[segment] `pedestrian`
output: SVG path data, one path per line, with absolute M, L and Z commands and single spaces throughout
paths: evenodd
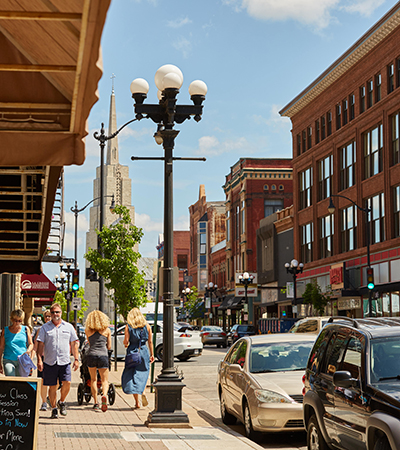
M 3 355 L 3 367 L 0 363 L 0 373 L 3 373 L 7 376 L 20 376 L 18 357 L 25 353 L 29 354 L 30 356 L 33 349 L 33 345 L 31 333 L 27 326 L 22 325 L 25 315 L 23 311 L 19 309 L 12 311 L 10 315 L 11 326 L 5 327 L 2 332 L 0 338 L 0 360 Z
M 108 350 L 111 350 L 111 332 L 109 326 L 110 324 L 108 316 L 99 310 L 93 310 L 87 317 L 85 325 L 85 331 L 89 344 L 89 349 L 86 354 L 86 362 L 90 374 L 91 382 L 91 391 L 94 401 L 94 410 L 100 409 L 97 397 L 97 371 L 99 372 L 102 386 L 101 409 L 105 413 L 107 410 L 107 395 L 109 387 L 109 361 Z
M 38 358 L 38 369 L 43 371 L 43 381 L 45 386 L 49 386 L 49 397 L 52 410 L 51 418 L 58 418 L 58 414 L 57 405 L 60 410 L 61 415 L 66 416 L 67 413 L 65 400 L 70 390 L 71 384 L 71 369 L 70 350 L 74 358 L 73 366 L 74 372 L 79 368 L 78 338 L 72 325 L 62 320 L 61 316 L 62 312 L 61 306 L 57 303 L 53 303 L 50 309 L 51 316 L 51 320 L 43 325 L 40 330 L 37 338 L 38 344 L 37 354 Z M 62 384 L 60 392 L 60 400 L 56 403 L 56 398 L 58 383 Z
M 41 396 L 42 402 L 41 406 L 40 411 L 47 411 L 47 405 L 48 387 L 43 384 L 45 383 L 42 383 L 41 392 Z M 33 352 L 37 354 L 38 343 L 37 336 L 38 338 L 39 331 L 42 325 L 36 329 L 36 331 L 34 337 L 34 347 Z M 50 309 L 46 309 L 43 314 L 45 324 L 51 320 L 51 316 Z M 43 371 L 38 369 L 37 374 L 38 377 L 43 379 Z
M 144 392 L 149 374 L 150 364 L 154 362 L 154 357 L 152 341 L 152 332 L 150 327 L 145 318 L 138 308 L 134 308 L 129 312 L 125 329 L 124 345 L 127 349 L 126 353 L 127 355 L 136 351 L 140 348 L 141 360 L 140 364 L 134 367 L 130 368 L 125 367 L 123 372 L 121 381 L 123 392 L 127 394 L 133 394 L 135 401 L 135 407 L 140 409 L 139 399 L 139 395 L 141 395 L 143 406 L 147 406 L 148 402 Z M 146 347 L 146 340 L 148 344 Z

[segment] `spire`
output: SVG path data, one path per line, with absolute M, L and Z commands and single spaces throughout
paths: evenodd
M 112 81 L 112 90 L 110 100 L 110 107 L 109 124 L 108 131 L 109 135 L 113 133 L 117 130 L 116 109 L 114 89 L 114 80 L 115 76 L 113 73 L 111 77 Z M 118 136 L 108 141 L 106 163 L 106 165 L 112 165 L 119 164 Z

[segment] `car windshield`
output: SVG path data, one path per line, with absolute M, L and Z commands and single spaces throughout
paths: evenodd
M 253 326 L 244 325 L 240 325 L 237 327 L 237 331 L 240 332 L 254 332 L 255 330 Z
M 374 382 L 397 379 L 400 379 L 400 341 L 398 337 L 393 338 L 377 339 L 371 341 L 371 381 Z
M 311 341 L 304 341 L 299 342 L 295 342 L 265 343 L 252 345 L 250 355 L 250 372 L 255 373 L 303 370 L 306 368 L 308 357 L 313 344 Z
M 222 328 L 217 326 L 207 326 L 202 328 L 202 331 L 215 332 L 221 332 L 222 330 Z

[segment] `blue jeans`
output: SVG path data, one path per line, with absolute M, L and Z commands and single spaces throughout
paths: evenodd
M 15 361 L 3 358 L 3 362 L 4 372 L 5 376 L 19 376 L 19 364 L 18 360 Z

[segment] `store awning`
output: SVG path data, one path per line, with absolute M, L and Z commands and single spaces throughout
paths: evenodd
M 56 286 L 49 280 L 45 274 L 42 273 L 38 275 L 36 274 L 22 274 L 21 279 L 21 292 L 24 296 L 35 297 L 40 297 L 45 298 L 54 297 L 55 293 L 57 290 Z
M 97 86 L 102 73 L 100 42 L 106 16 L 111 0 L 37 0 L 9 0 L 0 4 L 0 238 L 0 273 L 41 273 L 41 258 L 45 253 L 57 183 L 63 166 L 83 163 L 85 159 L 85 146 L 84 139 L 87 134 L 87 119 L 92 106 L 98 99 Z
M 242 302 L 244 301 L 244 297 L 236 297 L 233 295 L 229 295 L 224 298 L 224 299 L 222 303 L 218 308 L 218 310 L 222 310 L 233 309 L 237 310 L 242 308 Z

